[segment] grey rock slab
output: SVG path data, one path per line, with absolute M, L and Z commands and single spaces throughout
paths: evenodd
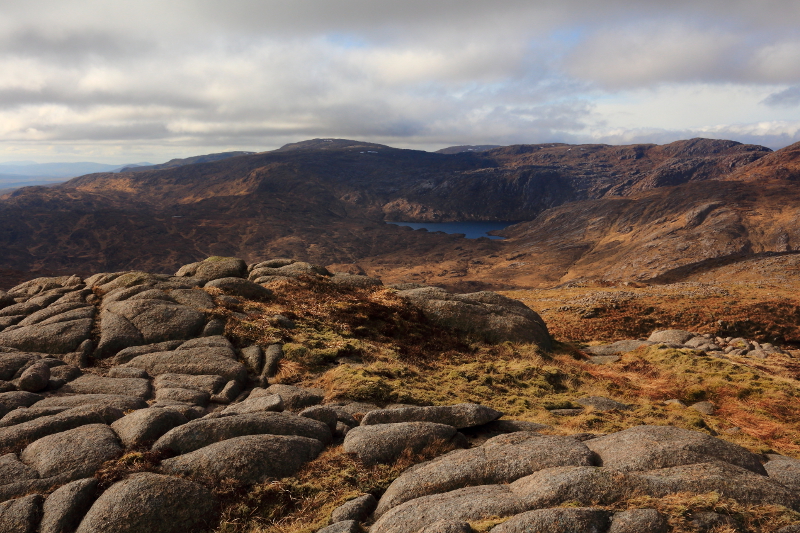
M 338 439 L 346 437 L 347 433 L 355 426 L 351 426 L 339 421 L 337 424 L 335 429 L 333 433 L 334 438 Z
M 40 519 L 42 503 L 43 499 L 41 495 L 34 494 L 0 503 L 0 531 L 10 533 L 35 533 Z
M 153 353 L 166 352 L 171 351 L 183 344 L 183 340 L 174 340 L 158 343 L 135 346 L 125 348 L 118 352 L 113 361 L 115 364 L 120 365 L 128 362 L 139 355 L 144 355 Z
M 472 529 L 469 523 L 461 521 L 447 520 L 441 520 L 426 526 L 419 531 L 419 533 L 472 533 Z
M 43 399 L 41 395 L 25 391 L 9 391 L 11 392 L 0 393 L 0 415 L 4 416 L 9 412 L 19 407 L 28 407 Z
M 169 388 L 178 388 L 189 389 L 214 394 L 225 385 L 225 380 L 221 376 L 215 375 L 198 375 L 169 373 L 165 373 L 157 376 L 154 381 L 154 385 L 156 389 Z
M 149 377 L 146 371 L 136 368 L 125 367 L 121 367 L 117 366 L 110 369 L 108 373 L 108 377 L 113 378 L 133 378 L 148 379 Z
M 464 403 L 450 406 L 410 407 L 395 409 L 387 409 L 371 411 L 362 418 L 361 425 L 368 425 L 407 422 L 431 422 L 449 425 L 459 429 L 485 424 L 501 417 L 503 413 L 490 408 L 476 404 Z
M 480 447 L 455 451 L 428 462 L 417 465 L 405 471 L 391 484 L 382 497 L 376 511 L 376 516 L 380 516 L 392 508 L 414 498 L 454 490 L 461 487 L 505 483 L 509 483 L 543 469 L 564 466 L 590 466 L 594 464 L 594 455 L 586 445 L 570 437 L 537 435 L 532 433 L 512 433 L 490 439 Z
M 350 427 L 354 427 L 360 424 L 358 422 L 349 412 L 345 411 L 340 405 L 327 404 L 326 407 L 334 410 L 336 414 L 338 422 L 344 423 Z
M 576 400 L 576 403 L 585 407 L 590 407 L 596 411 L 600 411 L 603 412 L 617 410 L 623 411 L 632 410 L 631 406 L 608 398 L 597 396 L 591 396 L 582 398 Z
M 212 336 L 206 336 L 188 340 L 181 344 L 176 350 L 184 350 L 201 347 L 204 348 L 224 348 L 228 350 L 227 353 L 228 357 L 235 359 L 235 354 L 233 346 L 229 340 L 225 336 L 219 335 Z
M 721 496 L 746 504 L 765 505 L 780 505 L 800 511 L 800 496 L 769 477 L 725 462 L 716 461 L 707 463 L 676 466 L 647 472 L 640 472 L 627 474 L 636 481 L 647 494 L 654 497 L 662 497 L 668 494 L 683 492 L 698 494 L 717 491 Z
M 120 456 L 123 450 L 114 431 L 105 424 L 89 424 L 77 428 L 53 434 L 39 439 L 26 447 L 19 456 L 22 461 L 37 470 L 41 478 L 45 478 L 68 473 L 81 477 L 90 477 L 104 462 Z
M 606 345 L 586 347 L 586 351 L 596 356 L 610 356 L 629 352 L 644 346 L 648 346 L 654 343 L 650 341 L 630 340 L 622 340 Z
M 61 533 L 74 532 L 81 520 L 95 500 L 98 485 L 98 481 L 93 478 L 87 478 L 74 481 L 61 487 L 48 496 L 43 505 L 42 516 L 39 533 Z
M 226 324 L 223 320 L 216 318 L 212 318 L 205 325 L 201 334 L 202 337 L 215 336 L 224 334 L 225 330 Z
M 14 352 L 8 353 L 0 354 L 0 379 L 7 381 L 11 380 L 17 375 L 18 371 L 35 361 L 41 359 L 41 355 L 36 353 Z
M 278 395 L 269 395 L 253 398 L 249 398 L 241 402 L 230 405 L 223 410 L 223 414 L 241 414 L 267 412 L 280 412 L 284 410 L 284 406 L 282 398 Z
M 746 468 L 758 474 L 767 475 L 758 456 L 739 446 L 710 436 L 704 433 L 670 426 L 637 426 L 622 431 L 587 441 L 586 445 L 601 457 L 603 466 L 624 472 L 639 471 L 720 460 Z
M 488 291 L 466 294 L 451 294 L 440 288 L 426 287 L 424 288 L 399 291 L 398 295 L 405 297 L 420 308 L 429 319 L 441 326 L 477 336 L 488 342 L 501 342 L 505 341 L 535 343 L 548 351 L 553 345 L 546 325 L 539 315 L 521 302 Z
M 331 525 L 321 529 L 316 533 L 359 533 L 361 530 L 357 521 L 351 520 L 335 522 Z
M 248 273 L 257 268 L 265 267 L 276 268 L 282 266 L 288 265 L 296 262 L 296 260 L 287 258 L 273 258 L 271 259 L 252 264 L 248 266 Z
M 46 388 L 50 379 L 50 367 L 43 362 L 39 361 L 26 368 L 20 377 L 18 383 L 19 390 L 33 392 L 39 392 Z
M 789 489 L 800 493 L 800 460 L 778 455 L 770 455 L 770 460 L 763 465 L 770 478 L 773 479 Z
M 87 394 L 104 394 L 126 396 L 134 397 L 144 399 L 149 399 L 152 395 L 152 389 L 149 380 L 141 378 L 122 378 L 104 377 L 92 374 L 85 374 L 63 386 L 59 391 L 64 393 Z
M 632 509 L 618 512 L 613 515 L 610 528 L 608 529 L 608 533 L 668 533 L 668 523 L 666 519 L 658 510 L 645 508 L 646 509 Z
M 28 316 L 42 309 L 42 305 L 31 302 L 23 302 L 10 305 L 0 310 L 0 317 L 15 316 Z
M 101 358 L 113 355 L 122 349 L 136 344 L 149 344 L 172 340 L 193 338 L 199 334 L 205 324 L 205 315 L 193 308 L 160 300 L 128 300 L 120 302 L 113 302 L 107 305 L 101 316 L 101 335 L 98 351 Z
M 178 303 L 199 310 L 213 309 L 214 303 L 213 299 L 209 294 L 202 290 L 194 289 L 176 289 L 169 292 L 169 296 L 173 298 Z
M 18 323 L 21 327 L 35 324 L 41 324 L 52 323 L 83 318 L 93 318 L 95 311 L 94 306 L 89 306 L 84 303 L 68 303 L 64 304 L 53 304 L 44 309 L 34 312 Z M 58 319 L 51 322 L 46 321 L 54 318 Z M 73 311 L 78 311 L 78 313 L 69 313 Z
M 415 533 L 424 527 L 443 520 L 471 522 L 494 517 L 512 516 L 527 510 L 509 489 L 506 485 L 486 485 L 484 486 L 468 487 L 445 493 L 426 496 L 412 500 L 392 509 L 378 519 L 370 529 L 370 533 Z
M 476 430 L 480 432 L 493 433 L 535 432 L 552 430 L 552 426 L 526 421 L 499 419 L 474 428 Z
M 42 408 L 58 406 L 71 408 L 82 406 L 109 407 L 118 410 L 125 411 L 146 408 L 148 404 L 140 398 L 122 395 L 104 394 L 78 394 L 80 395 L 58 396 L 52 396 L 39 401 L 37 406 Z
M 43 325 L 37 324 L 16 329 L 12 331 L 5 330 L 0 333 L 0 345 L 12 347 L 27 351 L 55 354 L 64 354 L 75 351 L 81 343 L 89 338 L 93 320 L 88 318 Z
M 289 385 L 277 384 L 269 386 L 265 389 L 254 389 L 248 398 L 252 398 L 264 395 L 278 394 L 283 400 L 285 409 L 292 410 L 300 410 L 307 407 L 321 403 L 324 398 L 324 391 L 320 389 L 313 389 L 297 387 Z
M 649 342 L 661 344 L 673 344 L 682 345 L 691 338 L 696 337 L 696 334 L 683 330 L 672 329 L 668 330 L 659 330 L 652 333 L 648 339 Z
M 227 416 L 215 418 L 194 420 L 171 430 L 156 441 L 152 448 L 154 451 L 169 450 L 182 454 L 188 453 L 221 441 L 241 436 L 265 434 L 302 436 L 318 440 L 327 445 L 332 439 L 330 430 L 324 423 L 287 413 L 275 413 L 267 412 Z
M 106 358 L 112 356 L 125 349 L 140 345 L 147 344 L 138 329 L 125 317 L 105 309 L 100 318 L 101 338 L 94 356 L 101 358 Z M 116 360 L 118 364 L 122 360 Z
M 178 388 L 162 388 L 157 389 L 155 397 L 156 401 L 166 401 L 170 400 L 190 404 L 202 406 L 207 406 L 211 396 L 206 392 L 188 389 Z
M 214 498 L 210 491 L 204 487 L 191 481 L 177 477 L 141 472 L 113 485 L 97 499 L 79 525 L 76 533 L 184 533 L 204 530 L 210 527 L 214 512 Z
M 264 353 L 260 346 L 256 345 L 252 345 L 241 349 L 242 358 L 246 366 L 253 374 L 260 375 L 264 366 Z
M 691 519 L 688 524 L 696 530 L 705 532 L 708 531 L 719 531 L 719 529 L 739 531 L 736 521 L 730 516 L 709 511 L 700 511 L 691 514 Z
M 536 509 L 556 506 L 566 502 L 575 502 L 581 505 L 611 504 L 630 495 L 633 485 L 625 474 L 597 467 L 583 466 L 566 466 L 543 469 L 513 482 L 508 486 L 526 509 Z
M 491 530 L 497 533 L 526 533 L 534 531 L 538 533 L 606 533 L 609 522 L 609 512 L 602 509 L 584 507 L 582 508 L 562 508 L 533 510 L 514 516 Z
M 225 381 L 234 380 L 242 382 L 246 381 L 247 373 L 245 367 L 241 364 L 227 356 L 228 350 L 221 348 L 194 348 L 185 350 L 154 353 L 138 356 L 129 361 L 125 366 L 144 369 L 152 376 L 168 373 L 177 373 L 197 375 L 220 375 Z
M 127 448 L 132 448 L 150 444 L 172 429 L 189 422 L 188 418 L 176 410 L 151 407 L 147 409 L 142 409 L 132 412 L 112 423 L 111 428 L 115 431 L 123 445 Z
M 45 416 L 55 415 L 68 409 L 68 407 L 20 407 L 10 412 L 0 420 L 0 427 L 7 427 L 30 421 Z
M 40 476 L 37 471 L 19 460 L 16 454 L 10 453 L 0 456 L 0 485 L 5 485 L 23 480 L 36 479 Z
M 203 417 L 206 413 L 205 408 L 199 406 L 173 401 L 163 401 L 161 402 L 155 402 L 149 407 L 156 409 L 172 410 L 178 412 L 189 420 L 194 420 Z
M 358 522 L 362 522 L 367 519 L 377 506 L 377 502 L 375 498 L 372 494 L 365 494 L 346 502 L 335 509 L 331 514 L 331 522 L 333 523 L 350 520 Z
M 1 331 L 11 326 L 15 325 L 25 318 L 25 315 L 13 315 L 9 316 L 0 316 L 0 331 Z
M 330 427 L 332 431 L 335 431 L 338 421 L 338 417 L 336 411 L 331 408 L 323 406 L 311 406 L 301 411 L 298 415 L 320 421 L 324 423 Z
M 237 381 L 231 380 L 217 393 L 211 396 L 211 402 L 217 403 L 228 404 L 237 399 L 242 394 L 242 387 Z
M 382 281 L 378 278 L 362 275 L 356 275 L 345 273 L 335 273 L 329 280 L 330 282 L 341 286 L 357 288 L 368 288 L 379 287 L 383 285 Z
M 50 369 L 50 378 L 63 380 L 65 382 L 71 381 L 82 375 L 82 372 L 79 367 L 71 364 L 66 364 L 51 368 Z
M 162 468 L 166 473 L 204 477 L 209 477 L 219 480 L 229 478 L 235 479 L 240 482 L 251 484 L 263 482 L 271 478 L 280 478 L 294 475 L 303 464 L 317 457 L 324 446 L 320 440 L 298 436 L 260 434 L 236 437 L 218 442 L 180 456 L 162 461 Z
M 694 336 L 687 340 L 682 343 L 687 347 L 694 348 L 698 348 L 704 345 L 710 344 L 714 341 L 709 337 L 703 336 Z
M 377 405 L 369 403 L 361 402 L 353 402 L 342 405 L 338 408 L 355 417 L 360 419 L 367 413 L 371 411 L 381 409 Z
M 432 445 L 441 444 L 447 445 L 453 442 L 457 434 L 456 429 L 448 425 L 425 422 L 407 422 L 402 423 L 359 426 L 350 430 L 345 438 L 343 448 L 345 452 L 356 454 L 364 464 L 369 465 L 380 463 L 391 463 L 398 459 L 407 449 L 415 454 Z
M 14 297 L 31 297 L 51 290 L 69 288 L 73 289 L 83 287 L 82 279 L 74 274 L 69 276 L 42 277 L 24 282 L 8 290 L 8 294 Z
M 267 347 L 264 353 L 263 360 L 262 376 L 266 378 L 274 377 L 277 374 L 280 361 L 284 358 L 283 346 L 280 344 L 272 344 Z
M 233 277 L 239 278 L 245 276 L 247 272 L 247 264 L 242 260 L 237 258 L 219 257 L 211 257 L 202 261 L 185 265 L 179 269 L 175 275 L 178 277 L 182 277 L 186 276 L 199 278 L 205 281 L 209 281 L 220 278 Z
M 217 288 L 227 293 L 235 295 L 244 298 L 255 300 L 267 300 L 273 297 L 272 291 L 254 282 L 240 278 L 229 277 L 213 280 L 206 284 L 206 288 Z

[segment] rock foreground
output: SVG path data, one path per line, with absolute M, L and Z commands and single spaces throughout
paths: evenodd
M 605 435 L 546 435 L 547 426 L 504 419 L 500 411 L 472 403 L 443 406 L 378 405 L 326 401 L 324 390 L 277 383 L 275 377 L 284 354 L 281 344 L 237 346 L 226 333 L 225 315 L 217 311 L 223 301 L 269 302 L 274 293 L 264 285 L 308 276 L 334 286 L 383 291 L 379 279 L 350 275 L 332 275 L 321 267 L 280 259 L 250 265 L 233 258 L 211 258 L 181 268 L 175 276 L 130 272 L 36 279 L 0 294 L 0 508 L 0 532 L 186 532 L 215 530 L 220 520 L 218 486 L 232 482 L 247 486 L 292 476 L 330 446 L 340 445 L 365 465 L 393 464 L 412 453 L 439 455 L 402 472 L 383 493 L 359 495 L 333 511 L 326 532 L 369 530 L 375 532 L 470 531 L 477 521 L 497 520 L 497 532 L 514 531 L 668 531 L 667 519 L 655 508 L 624 508 L 631 499 L 714 493 L 744 505 L 773 505 L 800 512 L 800 461 L 778 455 L 762 456 L 703 432 L 667 426 L 640 426 Z M 547 350 L 551 343 L 544 321 L 522 303 L 488 292 L 452 296 L 437 289 L 399 287 L 397 293 L 408 298 L 432 323 L 486 342 L 532 342 Z M 683 331 L 656 333 L 650 342 L 713 348 L 714 339 L 695 338 Z M 587 397 L 580 404 L 603 412 L 629 408 L 608 398 Z M 149 467 L 117 475 L 112 472 L 146 457 Z M 287 317 L 275 317 L 276 323 L 290 329 L 296 325 Z

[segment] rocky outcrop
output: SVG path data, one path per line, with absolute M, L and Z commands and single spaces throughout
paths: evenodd
M 498 342 L 505 341 L 535 343 L 548 351 L 551 347 L 551 340 L 546 325 L 539 315 L 522 303 L 492 292 L 482 292 L 467 294 L 452 294 L 442 289 L 433 287 L 417 288 L 398 292 L 419 306 L 430 320 L 445 327 L 476 336 L 488 342 Z
M 706 433 L 665 426 L 639 426 L 603 435 L 558 435 L 552 426 L 502 418 L 502 412 L 476 403 L 418 406 L 328 401 L 326 390 L 310 387 L 308 382 L 276 383 L 274 376 L 280 360 L 281 377 L 296 364 L 299 350 L 283 350 L 283 343 L 300 342 L 309 327 L 300 313 L 279 319 L 249 310 L 277 305 L 283 294 L 243 291 L 277 269 L 285 279 L 271 288 L 303 284 L 330 295 L 340 290 L 350 297 L 369 293 L 413 306 L 441 327 L 488 341 L 534 342 L 544 349 L 550 340 L 541 318 L 523 304 L 491 293 L 452 295 L 431 287 L 397 292 L 407 301 L 371 282 L 338 283 L 326 270 L 291 260 L 275 260 L 245 267 L 237 260 L 218 258 L 187 267 L 174 276 L 129 272 L 100 274 L 87 278 L 44 278 L 16 287 L 0 299 L 14 320 L 0 332 L 24 340 L 20 347 L 0 344 L 0 448 L 0 531 L 61 532 L 175 532 L 212 530 L 218 526 L 220 505 L 211 486 L 232 481 L 243 487 L 303 474 L 305 465 L 328 453 L 357 469 L 374 468 L 381 472 L 423 460 L 399 474 L 380 497 L 355 491 L 333 511 L 327 532 L 358 531 L 372 522 L 371 532 L 466 533 L 474 522 L 499 521 L 493 531 L 665 531 L 665 519 L 656 509 L 624 509 L 628 498 L 716 493 L 745 505 L 771 505 L 800 510 L 797 459 L 774 455 L 765 457 Z M 649 343 L 711 353 L 732 357 L 732 350 L 771 350 L 744 339 L 713 339 L 688 332 L 670 331 L 655 334 Z M 38 329 L 88 319 L 89 329 L 68 352 L 36 343 Z M 599 396 L 582 396 L 573 400 L 599 417 L 636 413 L 630 404 Z M 264 324 L 264 330 L 244 341 L 230 331 Z M 360 362 L 343 357 L 337 363 L 356 370 Z

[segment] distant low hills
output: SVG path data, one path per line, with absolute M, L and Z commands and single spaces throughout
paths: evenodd
M 447 154 L 455 154 L 465 152 L 481 152 L 502 147 L 499 145 L 460 145 L 458 146 L 454 146 L 441 149 L 436 151 L 436 153 Z
M 344 139 L 315 139 L 287 145 L 271 152 L 211 154 L 118 173 L 94 173 L 57 186 L 24 188 L 0 199 L 0 269 L 89 271 L 139 268 L 169 273 L 178 265 L 210 255 L 231 255 L 249 259 L 264 256 L 287 256 L 322 264 L 351 265 L 388 278 L 465 286 L 535 286 L 588 276 L 624 279 L 651 279 L 687 265 L 726 255 L 800 249 L 791 221 L 799 184 L 793 183 L 798 145 L 774 152 L 764 147 L 722 140 L 692 139 L 660 146 L 649 144 L 624 146 L 548 144 L 518 145 L 453 153 L 432 153 Z M 383 220 L 421 221 L 528 220 L 507 230 L 508 241 L 473 240 L 388 225 Z M 778 174 L 783 181 L 771 183 Z
M 126 166 L 120 169 L 121 172 L 140 172 L 145 171 L 160 170 L 193 164 L 204 163 L 223 160 L 232 157 L 243 155 L 250 155 L 255 152 L 237 151 L 227 152 L 203 155 L 186 158 L 176 158 L 162 164 L 141 164 Z

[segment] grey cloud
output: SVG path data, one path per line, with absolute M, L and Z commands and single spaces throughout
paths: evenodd
M 56 61 L 61 65 L 79 65 L 87 61 L 96 61 L 104 59 L 117 61 L 123 58 L 140 58 L 157 52 L 158 47 L 155 42 L 143 39 L 134 35 L 89 28 L 78 31 L 54 31 L 50 29 L 38 27 L 25 27 L 3 34 L 0 38 L 0 52 L 4 55 L 13 55 L 23 57 L 32 57 L 50 61 Z
M 773 107 L 795 107 L 800 105 L 800 85 L 794 85 L 784 90 L 772 94 L 762 101 L 765 105 Z
M 0 128 L 4 140 L 22 143 L 125 143 L 133 149 L 172 150 L 177 146 L 246 148 L 271 147 L 305 137 L 344 136 L 417 146 L 591 140 L 604 126 L 593 114 L 592 98 L 618 95 L 621 88 L 648 88 L 661 83 L 800 84 L 800 70 L 791 68 L 800 10 L 797 0 L 685 0 L 642 2 L 638 0 L 550 0 L 542 1 L 410 0 L 403 2 L 292 0 L 232 0 L 226 3 L 189 1 L 33 1 L 0 6 Z M 649 131 L 634 128 L 617 137 L 628 139 L 668 138 L 691 131 Z M 789 89 L 763 100 L 768 108 L 800 98 Z M 758 135 L 731 129 L 731 135 Z

